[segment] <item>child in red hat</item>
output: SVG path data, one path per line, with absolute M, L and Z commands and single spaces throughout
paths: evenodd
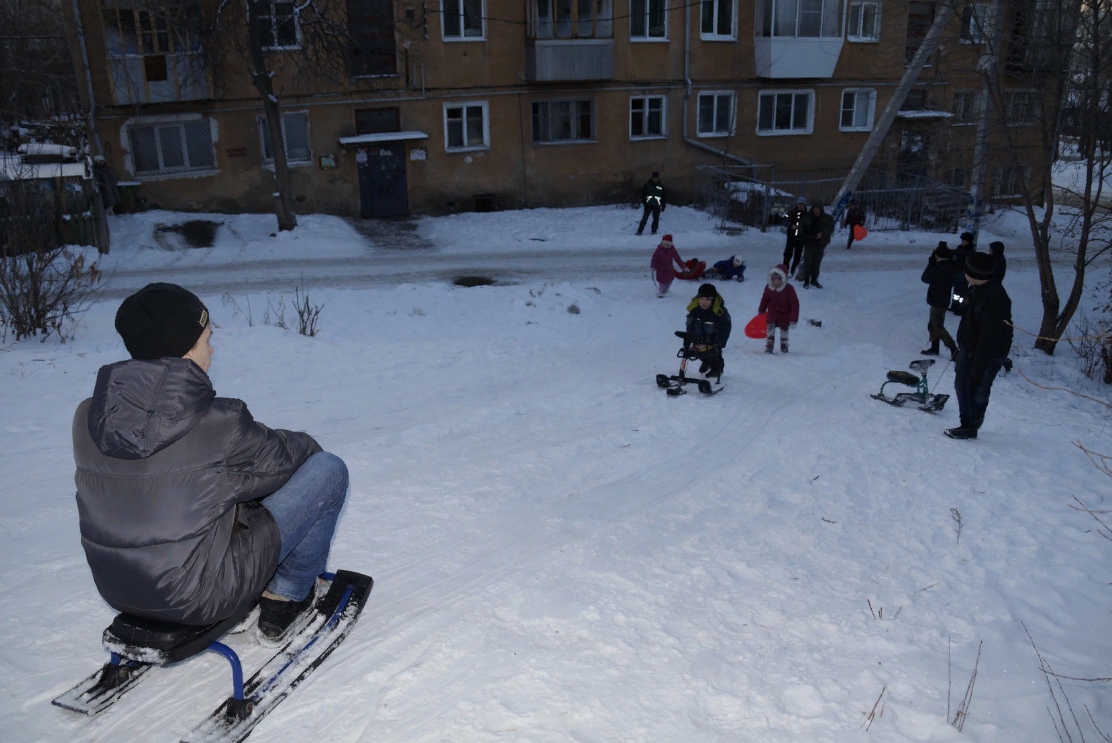
M 687 269 L 673 244 L 671 234 L 665 234 L 655 250 L 651 260 L 651 267 L 653 278 L 658 288 L 658 297 L 664 297 L 674 280 L 677 273 Z

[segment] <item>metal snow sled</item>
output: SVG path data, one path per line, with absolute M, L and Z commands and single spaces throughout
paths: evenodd
M 153 667 L 173 665 L 209 650 L 224 657 L 230 665 L 232 693 L 183 740 L 192 743 L 234 743 L 247 737 L 258 722 L 318 667 L 351 631 L 372 590 L 373 580 L 367 575 L 342 570 L 320 576 L 329 586 L 294 635 L 268 653 L 269 659 L 247 680 L 238 653 L 220 639 L 255 613 L 252 606 L 218 623 L 205 626 L 190 626 L 152 620 L 121 613 L 104 632 L 103 643 L 111 657 L 108 664 L 53 701 L 54 705 L 90 716 L 100 713 L 138 686 Z
M 677 353 L 677 357 L 681 359 L 680 368 L 677 375 L 656 374 L 656 381 L 659 387 L 665 389 L 667 396 L 679 396 L 686 393 L 685 386 L 691 384 L 696 385 L 700 393 L 707 395 L 717 394 L 722 389 L 720 377 L 716 378 L 719 385 L 716 389 L 708 379 L 688 378 L 685 373 L 688 359 L 703 359 L 705 352 L 698 351 L 686 344 L 688 340 L 687 335 L 684 331 L 676 331 L 675 335 L 684 340 L 684 346 Z
M 887 380 L 882 386 L 879 392 L 870 396 L 876 399 L 897 407 L 900 407 L 910 402 L 917 403 L 920 410 L 927 412 L 934 412 L 941 411 L 949 398 L 948 394 L 930 394 L 926 370 L 936 362 L 932 359 L 920 359 L 910 363 L 909 368 L 920 373 L 919 377 L 903 370 L 889 370 L 887 374 Z M 915 392 L 900 392 L 893 397 L 885 396 L 884 391 L 889 384 L 900 384 L 916 388 Z

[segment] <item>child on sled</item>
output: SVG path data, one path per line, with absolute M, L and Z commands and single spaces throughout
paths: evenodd
M 722 352 L 729 338 L 732 326 L 730 314 L 726 308 L 723 299 L 713 284 L 707 283 L 701 285 L 696 296 L 689 303 L 686 323 L 687 345 L 699 353 L 701 362 L 699 373 L 720 380 L 724 367 Z

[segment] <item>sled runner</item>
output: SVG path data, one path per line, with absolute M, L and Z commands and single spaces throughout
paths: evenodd
M 329 585 L 304 626 L 272 654 L 259 670 L 245 682 L 239 655 L 220 639 L 248 617 L 253 608 L 220 622 L 206 626 L 187 626 L 152 620 L 121 613 L 104 632 L 103 643 L 111 659 L 98 671 L 53 701 L 54 705 L 76 712 L 92 716 L 106 709 L 138 685 L 152 667 L 163 666 L 186 660 L 207 650 L 222 655 L 231 667 L 232 693 L 199 725 L 183 739 L 183 743 L 230 743 L 244 740 L 260 720 L 318 667 L 349 633 L 363 608 L 373 587 L 373 581 L 369 576 L 347 571 L 320 575 Z
M 927 369 L 936 362 L 932 359 L 920 359 L 910 363 L 909 368 L 920 373 L 919 377 L 903 370 L 889 370 L 887 374 L 887 381 L 883 383 L 879 393 L 871 395 L 873 398 L 898 407 L 910 402 L 918 403 L 919 409 L 928 412 L 936 412 L 942 410 L 950 395 L 945 394 L 931 394 L 928 385 Z M 901 392 L 890 398 L 884 394 L 885 388 L 891 384 L 900 384 L 916 388 L 915 392 Z
M 694 384 L 702 394 L 711 395 L 716 394 L 723 389 L 719 376 L 717 379 L 719 387 L 715 388 L 708 379 L 688 378 L 685 373 L 688 360 L 693 359 L 702 359 L 706 357 L 707 352 L 696 350 L 688 345 L 687 332 L 677 330 L 674 334 L 684 340 L 684 346 L 677 352 L 677 357 L 681 359 L 680 368 L 677 375 L 656 374 L 656 379 L 658 386 L 666 390 L 666 394 L 673 397 L 682 395 L 686 393 L 685 385 Z

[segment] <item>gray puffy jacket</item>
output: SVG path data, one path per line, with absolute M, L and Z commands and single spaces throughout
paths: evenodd
M 106 601 L 117 610 L 170 622 L 199 625 L 215 622 L 257 600 L 276 569 L 280 550 L 280 530 L 270 513 L 255 501 L 274 492 L 320 447 L 309 434 L 268 428 L 254 420 L 243 401 L 216 397 L 208 376 L 191 360 L 175 358 L 122 361 L 100 368 L 93 396 L 79 405 L 72 425 L 81 539 L 97 588 Z

